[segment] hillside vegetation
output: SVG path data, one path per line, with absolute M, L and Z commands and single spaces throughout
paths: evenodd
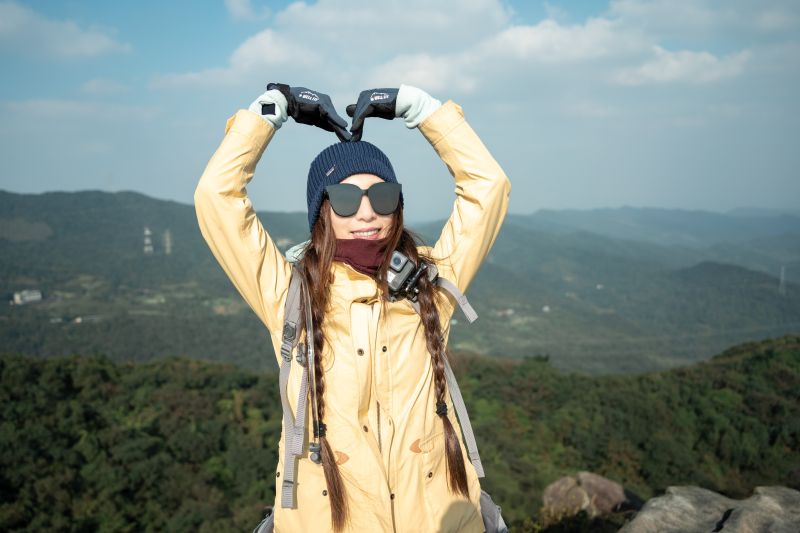
M 736 343 L 800 332 L 800 287 L 791 281 L 800 264 L 800 218 L 787 215 L 750 217 L 678 211 L 620 209 L 509 216 L 491 253 L 467 294 L 481 319 L 468 326 L 457 312 L 449 343 L 454 349 L 513 357 L 548 355 L 553 367 L 593 374 L 651 371 L 702 360 Z M 12 352 L 40 356 L 104 354 L 116 361 L 144 361 L 168 355 L 224 361 L 259 370 L 272 368 L 274 358 L 266 330 L 239 296 L 202 241 L 192 206 L 157 200 L 133 192 L 109 193 L 95 191 L 22 195 L 0 191 L 0 296 L 26 289 L 41 289 L 45 300 L 24 306 L 0 306 L 0 345 Z M 307 238 L 307 221 L 303 213 L 262 213 L 258 215 L 282 249 Z M 706 245 L 714 239 L 734 239 L 699 248 L 630 238 L 661 234 Z M 429 243 L 436 239 L 442 223 L 420 226 Z M 154 253 L 143 254 L 143 228 L 150 229 Z M 778 276 L 782 264 L 787 271 L 784 294 L 780 294 Z M 171 254 L 165 253 L 168 230 Z
M 6 354 L 0 361 L 0 530 L 115 531 L 242 531 L 251 529 L 274 497 L 274 474 L 281 415 L 276 374 L 256 374 L 230 366 L 180 359 L 161 360 L 145 364 L 117 364 L 104 357 L 34 359 Z M 734 347 L 702 364 L 648 375 L 592 378 L 559 372 L 539 357 L 520 361 L 465 355 L 454 356 L 465 399 L 471 413 L 487 475 L 483 482 L 517 530 L 532 528 L 545 486 L 562 476 L 586 469 L 617 480 L 645 499 L 677 484 L 697 484 L 734 497 L 748 496 L 754 486 L 780 484 L 800 488 L 800 337 L 788 337 Z

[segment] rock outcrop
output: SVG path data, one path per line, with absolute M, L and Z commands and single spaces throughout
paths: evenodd
M 589 518 L 632 509 L 639 509 L 643 501 L 628 491 L 621 485 L 602 476 L 589 472 L 580 472 L 574 476 L 564 477 L 548 485 L 543 494 L 543 507 L 541 511 L 541 515 L 545 524 L 550 524 L 560 521 L 563 517 L 573 516 L 584 510 Z
M 733 500 L 709 490 L 691 486 L 668 488 L 665 495 L 649 500 L 630 523 L 621 529 L 619 533 L 763 533 L 800 533 L 800 492 L 784 487 L 758 487 L 750 498 L 743 500 Z

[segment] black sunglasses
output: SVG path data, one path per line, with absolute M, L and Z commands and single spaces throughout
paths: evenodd
M 393 213 L 398 206 L 401 190 L 401 185 L 397 183 L 379 182 L 372 185 L 367 189 L 362 189 L 356 185 L 343 183 L 325 186 L 326 194 L 335 213 L 341 217 L 347 217 L 355 215 L 359 209 L 362 197 L 366 195 L 374 211 L 381 215 L 387 215 Z

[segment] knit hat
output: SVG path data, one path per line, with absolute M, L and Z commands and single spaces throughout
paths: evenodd
M 340 142 L 328 147 L 318 154 L 311 164 L 308 175 L 307 188 L 307 199 L 309 228 L 312 229 L 318 217 L 326 186 L 339 183 L 351 175 L 364 173 L 376 175 L 386 182 L 398 183 L 392 166 L 387 156 L 377 147 L 367 141 L 356 141 L 354 142 Z M 402 192 L 400 198 L 400 206 L 404 205 Z

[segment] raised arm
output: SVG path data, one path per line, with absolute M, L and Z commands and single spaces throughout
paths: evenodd
M 455 200 L 452 212 L 441 233 L 432 251 L 432 257 L 441 261 L 444 268 L 443 275 L 449 277 L 447 271 L 449 266 L 453 280 L 462 292 L 466 290 L 492 246 L 498 234 L 507 210 L 511 185 L 507 176 L 466 121 L 460 106 L 450 100 L 424 120 L 418 127 L 436 151 L 455 179 Z
M 209 162 L 197 186 L 194 197 L 196 211 L 201 232 L 214 255 L 241 295 L 271 332 L 277 332 L 281 330 L 282 309 L 291 274 L 291 268 L 259 221 L 247 195 L 246 186 L 252 178 L 257 164 L 276 131 L 291 116 L 296 122 L 315 126 L 335 133 L 340 140 L 347 141 L 350 137 L 345 121 L 337 115 L 328 95 L 306 88 L 270 83 L 267 91 L 252 103 L 248 110 L 240 110 L 228 121 L 223 141 Z
M 354 140 L 360 139 L 363 132 L 365 118 L 374 117 L 386 119 L 403 118 L 408 128 L 419 128 L 444 162 L 455 179 L 456 198 L 453 211 L 431 253 L 439 265 L 440 274 L 454 282 L 462 292 L 467 288 L 495 240 L 507 211 L 510 183 L 506 175 L 465 120 L 461 108 L 450 100 L 443 105 L 421 89 L 402 84 L 400 88 L 382 88 L 362 91 L 356 103 L 347 107 L 347 113 L 354 118 L 351 130 Z
M 274 126 L 257 114 L 248 110 L 241 110 L 228 120 L 224 139 L 210 160 L 195 190 L 194 202 L 201 233 L 219 263 L 241 295 L 270 331 L 279 331 L 277 311 L 287 291 L 291 269 L 260 222 L 247 195 L 246 186 L 252 178 L 257 164 L 276 130 Z

